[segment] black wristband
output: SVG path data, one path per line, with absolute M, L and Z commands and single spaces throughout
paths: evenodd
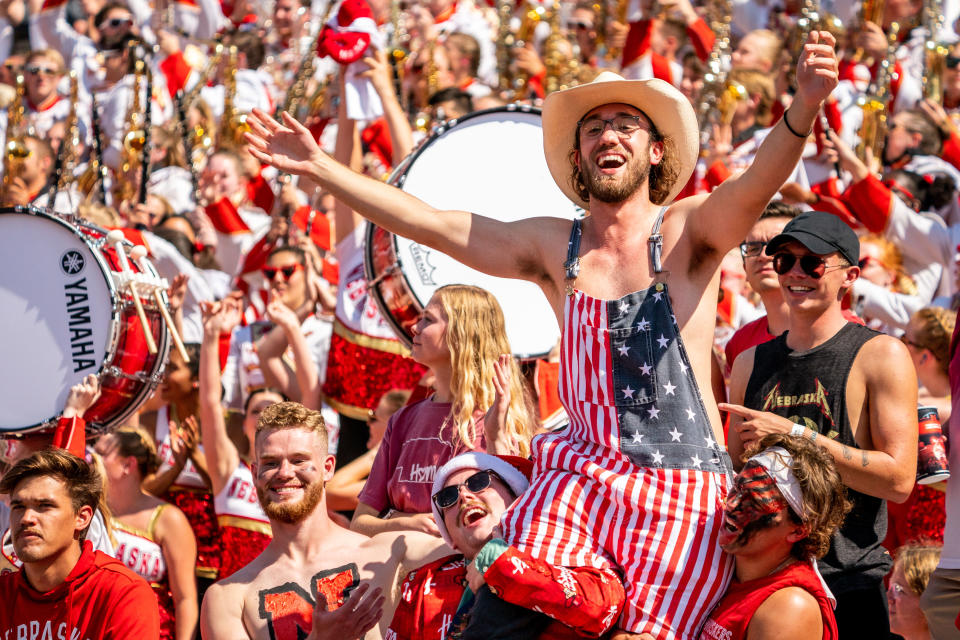
M 789 113 L 789 109 L 787 109 L 781 118 L 789 132 L 795 136 L 802 139 L 806 139 L 812 133 L 813 129 L 811 127 L 811 130 L 805 134 L 798 133 L 790 124 L 787 118 L 787 114 Z

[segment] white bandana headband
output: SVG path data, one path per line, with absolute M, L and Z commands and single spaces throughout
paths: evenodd
M 802 492 L 798 481 L 792 470 L 793 459 L 791 454 L 781 447 L 770 447 L 750 458 L 750 461 L 755 461 L 765 468 L 793 511 L 802 521 L 806 521 L 806 517 Z

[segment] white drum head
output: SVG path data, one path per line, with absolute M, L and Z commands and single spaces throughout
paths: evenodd
M 560 191 L 552 178 L 544 157 L 540 113 L 534 110 L 521 111 L 498 109 L 478 113 L 457 121 L 454 126 L 436 134 L 415 155 L 402 177 L 401 189 L 440 209 L 465 210 L 503 221 L 545 216 L 573 219 L 583 212 Z M 508 339 L 515 354 L 522 357 L 545 356 L 561 337 L 555 315 L 539 287 L 528 281 L 492 277 L 469 268 L 443 253 L 397 236 L 397 253 L 402 272 L 415 297 L 425 307 L 436 288 L 450 284 L 470 284 L 489 290 L 497 299 L 504 310 Z
M 110 335 L 112 308 L 110 290 L 100 263 L 89 246 L 65 224 L 46 216 L 0 212 L 0 363 L 0 431 L 16 431 L 36 426 L 61 413 L 70 388 L 89 374 L 98 374 L 105 358 Z

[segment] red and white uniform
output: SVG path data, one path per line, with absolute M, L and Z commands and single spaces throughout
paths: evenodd
M 151 515 L 147 530 L 142 530 L 125 524 L 116 518 L 112 518 L 114 533 L 118 543 L 116 557 L 129 569 L 146 580 L 153 589 L 157 596 L 159 607 L 162 640 L 172 640 L 175 636 L 175 607 L 162 548 L 155 538 L 155 527 L 163 511 L 169 505 L 164 504 L 156 507 Z
M 409 352 L 398 340 L 395 333 L 381 315 L 368 289 L 364 271 L 362 245 L 366 227 L 365 222 L 337 245 L 336 252 L 340 267 L 335 320 L 323 390 L 326 401 L 337 411 L 352 418 L 366 420 L 368 410 L 375 408 L 381 396 L 391 389 L 413 389 L 426 369 L 408 357 Z
M 241 460 L 222 491 L 215 497 L 214 504 L 217 517 L 222 545 L 222 552 L 219 576 L 222 580 L 241 568 L 257 557 L 272 539 L 271 527 L 268 519 L 259 503 L 252 473 L 248 464 Z

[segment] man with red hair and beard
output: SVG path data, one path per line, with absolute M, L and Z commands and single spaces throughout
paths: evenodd
M 388 533 L 369 538 L 336 525 L 327 515 L 324 485 L 333 475 L 335 457 L 327 453 L 327 433 L 322 415 L 294 402 L 282 402 L 264 409 L 257 426 L 253 472 L 260 502 L 271 523 L 274 538 L 258 558 L 227 579 L 215 584 L 206 592 L 201 613 L 201 632 L 204 639 L 249 637 L 274 640 L 380 638 L 382 629 L 375 628 L 382 616 L 388 623 L 395 607 L 393 587 L 406 572 L 449 552 L 438 538 L 413 532 Z

